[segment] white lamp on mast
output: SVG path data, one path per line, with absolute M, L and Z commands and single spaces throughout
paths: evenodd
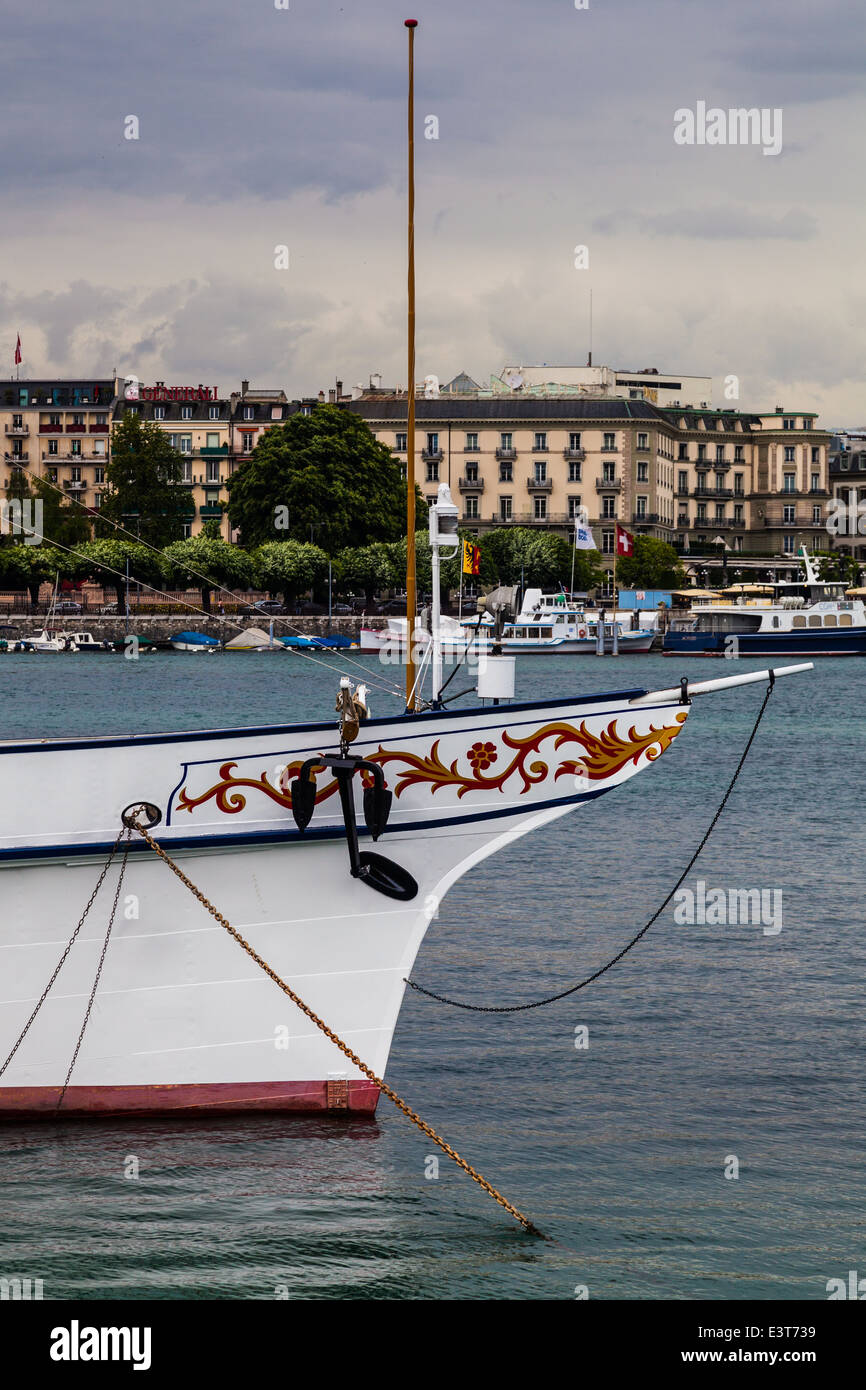
M 429 536 L 431 548 L 432 581 L 431 639 L 433 644 L 432 665 L 432 698 L 434 705 L 438 700 L 442 685 L 443 666 L 441 632 L 440 567 L 441 553 L 445 552 L 446 558 L 453 558 L 459 546 L 458 529 L 458 509 L 452 499 L 448 484 L 440 482 L 436 501 L 429 508 Z

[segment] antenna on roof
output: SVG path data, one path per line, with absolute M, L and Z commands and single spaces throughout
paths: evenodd
M 593 293 L 590 288 L 589 297 L 589 348 L 587 366 L 592 367 L 592 346 L 593 324 Z

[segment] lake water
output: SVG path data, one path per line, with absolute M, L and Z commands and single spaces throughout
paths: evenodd
M 47 1298 L 270 1299 L 274 1298 L 571 1299 L 582 1284 L 594 1299 L 824 1299 L 828 1279 L 866 1268 L 863 1154 L 866 1123 L 861 759 L 866 748 L 862 710 L 866 665 L 855 659 L 818 661 L 814 672 L 779 682 L 745 771 L 693 877 L 711 888 L 781 890 L 782 930 L 769 935 L 758 925 L 679 925 L 672 906 L 624 962 L 576 997 L 535 1012 L 501 1017 L 458 1012 L 410 992 L 403 1006 L 387 1073 L 391 1085 L 553 1239 L 534 1241 L 443 1157 L 437 1181 L 424 1176 L 431 1145 L 384 1098 L 373 1121 L 270 1117 L 0 1126 L 0 1273 L 42 1277 Z M 717 806 L 755 717 L 763 686 L 700 698 L 682 735 L 655 768 L 476 868 L 449 894 L 422 947 L 414 977 L 434 989 L 478 1002 L 521 1003 L 583 978 L 619 950 L 667 895 Z M 337 673 L 298 656 L 157 654 L 132 662 L 115 656 L 0 657 L 3 737 L 211 727 L 331 717 Z M 520 657 L 517 695 L 538 698 L 640 685 L 650 688 L 763 667 L 767 662 L 677 661 L 653 657 Z M 372 690 L 373 713 L 397 711 L 397 699 Z M 396 672 L 363 657 L 373 679 L 394 682 Z M 130 1155 L 140 1161 L 137 1181 L 123 1176 Z M 588 1048 L 574 1046 L 580 1027 L 588 1028 Z

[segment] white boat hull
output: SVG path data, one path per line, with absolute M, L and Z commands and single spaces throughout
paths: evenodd
M 333 725 L 127 740 L 0 745 L 0 894 L 4 908 L 0 934 L 0 1062 L 23 1029 L 83 909 L 128 805 L 147 799 L 164 812 L 155 837 L 258 952 L 379 1076 L 384 1073 L 405 984 L 427 928 L 449 886 L 476 863 L 531 829 L 592 800 L 650 764 L 679 732 L 688 710 L 671 701 L 634 707 L 639 690 L 589 700 L 369 721 L 353 751 L 379 762 L 395 797 L 388 828 L 375 848 L 410 872 L 419 890 L 410 901 L 395 901 L 351 877 L 340 804 L 330 772 L 318 773 L 318 805 L 305 835 L 294 826 L 286 767 L 334 746 Z M 137 836 L 96 1000 L 63 1109 L 63 1114 L 185 1110 L 374 1108 L 379 1092 L 275 986 Z M 53 1113 L 72 1057 L 95 974 L 118 874 L 115 864 L 59 977 L 0 1082 L 0 1115 Z

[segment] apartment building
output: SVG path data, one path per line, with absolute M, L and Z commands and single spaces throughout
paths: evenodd
M 800 543 L 823 540 L 827 498 L 827 433 L 816 428 L 814 414 L 777 411 L 762 416 L 706 408 L 658 407 L 643 399 L 528 396 L 516 391 L 505 397 L 444 395 L 416 400 L 416 480 L 431 503 L 439 482 L 446 481 L 461 504 L 463 526 L 475 531 L 510 525 L 550 528 L 570 537 L 576 516 L 586 516 L 607 567 L 612 569 L 615 523 L 669 542 L 682 552 L 718 554 L 723 544 L 733 551 L 794 555 Z M 344 405 L 365 419 L 376 436 L 404 459 L 407 447 L 405 394 L 370 391 Z
M 11 381 L 0 384 L 0 418 L 3 436 L 3 496 L 7 495 L 16 473 L 31 482 L 33 475 L 45 477 L 57 485 L 71 498 L 94 514 L 101 503 L 109 446 L 110 424 L 116 392 L 116 380 L 91 378 Z
M 866 561 L 866 430 L 838 432 L 833 435 L 829 458 L 829 485 L 834 503 L 831 537 L 833 547 L 853 556 L 857 560 Z

